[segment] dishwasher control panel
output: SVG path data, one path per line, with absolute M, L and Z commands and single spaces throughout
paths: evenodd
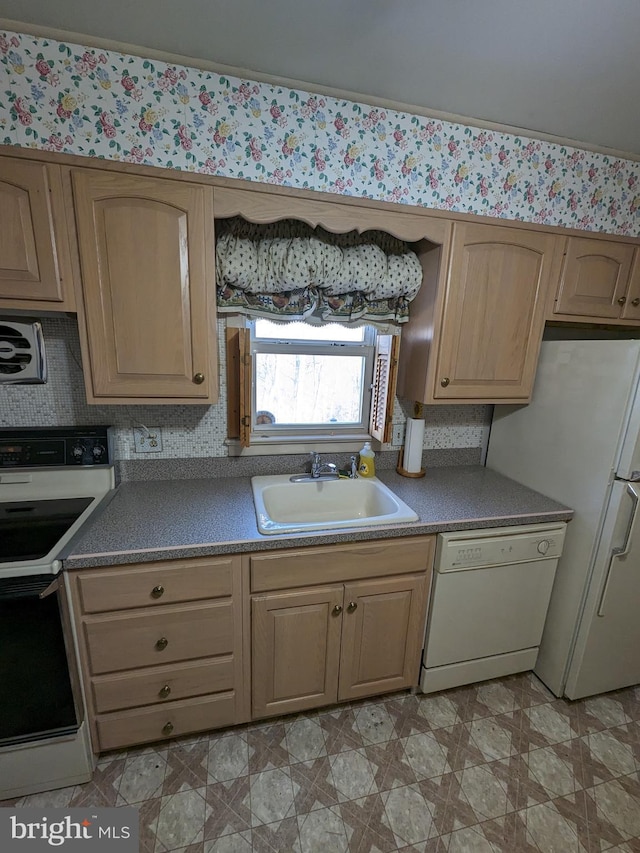
M 492 566 L 559 558 L 562 552 L 566 523 L 551 524 L 544 524 L 470 530 L 439 534 L 436 555 L 436 572 L 456 571 Z

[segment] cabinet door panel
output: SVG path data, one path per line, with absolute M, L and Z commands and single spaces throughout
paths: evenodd
M 494 401 L 527 399 L 530 395 L 544 322 L 545 304 L 557 242 L 555 236 L 496 226 L 455 224 L 434 392 L 435 399 Z
M 343 619 L 342 648 L 340 667 L 339 697 L 341 701 L 414 686 L 418 681 L 426 603 L 427 577 L 423 574 L 391 579 L 349 584 L 345 588 L 345 610 Z
M 341 612 L 335 613 L 333 608 L 342 606 L 343 587 L 335 586 L 254 597 L 252 601 L 252 675 L 253 717 L 260 717 L 291 712 L 334 703 L 337 699 L 338 670 L 341 629 Z
M 617 300 L 625 298 L 634 250 L 634 246 L 594 239 L 570 237 L 568 241 L 558 298 L 555 311 L 559 313 L 605 318 L 618 318 L 621 313 L 621 305 Z
M 0 158 L 0 298 L 14 298 L 18 300 L 37 300 L 62 302 L 62 284 L 58 267 L 53 219 L 49 168 L 56 169 L 37 162 Z
M 640 321 L 640 249 L 636 247 L 631 271 L 629 285 L 627 292 L 627 299 L 622 312 L 622 317 L 629 320 Z
M 208 226 L 212 188 L 168 180 L 125 176 L 109 173 L 75 171 L 73 175 L 86 318 L 93 393 L 96 397 L 187 398 L 206 401 L 215 385 L 211 361 L 213 346 L 209 315 L 213 314 L 214 284 L 212 273 L 213 234 Z

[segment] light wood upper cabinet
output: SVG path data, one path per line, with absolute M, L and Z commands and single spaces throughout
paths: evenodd
M 403 336 L 400 358 L 399 391 L 401 395 L 428 403 L 451 402 L 526 402 L 530 397 L 543 330 L 550 285 L 559 267 L 561 242 L 553 235 L 503 226 L 455 223 L 451 243 L 422 257 L 425 278 Z
M 630 276 L 629 286 L 627 292 L 627 299 L 622 311 L 622 319 L 640 322 L 640 248 L 636 248 Z
M 490 225 L 455 224 L 439 348 L 433 394 L 437 400 L 524 401 L 530 397 L 544 325 L 544 315 L 556 239 L 550 235 Z
M 68 236 L 64 208 L 61 167 L 33 161 L 1 157 L 0 162 L 0 307 L 67 311 L 74 310 L 73 291 L 70 272 Z
M 592 238 L 569 237 L 566 241 L 564 260 L 553 314 L 568 315 L 603 320 L 640 319 L 640 286 L 634 283 L 634 292 L 630 292 L 635 246 L 623 243 Z M 632 304 L 634 299 L 638 300 L 636 304 Z
M 82 278 L 84 324 L 80 314 L 89 402 L 127 403 L 132 401 L 165 403 L 214 402 L 217 397 L 217 356 L 215 314 L 214 248 L 212 187 L 167 179 L 132 176 L 94 170 L 74 170 L 72 174 Z

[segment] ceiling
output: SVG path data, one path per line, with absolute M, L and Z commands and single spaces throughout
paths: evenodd
M 320 0 L 178 0 L 54 0 L 0 0 L 0 17 L 146 47 L 243 69 L 243 76 L 276 75 L 309 87 L 328 87 L 358 94 L 360 99 L 379 98 L 571 139 L 593 146 L 603 146 L 640 156 L 640 0 Z

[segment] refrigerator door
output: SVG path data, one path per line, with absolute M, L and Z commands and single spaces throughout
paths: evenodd
M 640 597 L 640 484 L 623 481 L 615 481 L 600 541 L 596 554 L 595 564 L 568 674 L 565 693 L 572 700 L 640 683 L 640 619 L 637 614 Z
M 531 404 L 522 407 L 496 406 L 488 449 L 487 466 L 559 501 L 574 509 L 575 514 L 567 529 L 564 552 L 559 564 L 535 672 L 558 697 L 563 694 L 568 664 L 582 610 L 593 555 L 609 498 L 614 473 L 617 469 L 630 401 L 638 373 L 640 342 L 632 340 L 543 341 Z
M 629 480 L 640 480 L 640 380 L 636 383 L 629 407 L 626 419 L 626 429 L 623 436 L 617 470 L 617 476 L 622 479 Z

